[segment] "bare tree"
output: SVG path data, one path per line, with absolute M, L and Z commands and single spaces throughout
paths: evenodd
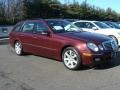
M 5 5 L 4 11 L 5 13 L 6 20 L 12 22 L 10 23 L 14 23 L 16 19 L 17 20 L 22 20 L 24 18 L 25 14 L 25 10 L 23 0 L 5 0 L 3 1 Z
M 5 7 L 5 3 L 4 2 L 0 2 L 0 18 L 4 18 L 5 17 L 5 13 L 4 9 Z

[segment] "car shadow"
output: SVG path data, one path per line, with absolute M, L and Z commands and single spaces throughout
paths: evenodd
M 91 69 L 96 70 L 103 70 L 113 68 L 119 66 L 120 66 L 120 52 L 119 52 L 117 57 L 114 59 L 110 60 L 110 62 L 101 63 L 93 66 L 82 66 L 79 70 L 81 71 L 82 69 L 82 71 Z
M 98 70 L 103 70 L 112 68 L 116 67 L 120 65 L 120 53 L 119 51 L 117 58 L 112 60 L 109 61 L 111 62 L 102 63 L 98 65 L 92 66 L 83 66 L 79 69 L 74 71 L 83 71 L 91 69 Z M 33 55 L 35 56 L 44 58 L 55 61 L 59 62 L 63 62 L 55 59 L 42 56 L 38 55 Z M 22 56 L 28 56 L 33 54 L 27 53 L 26 53 Z
M 117 66 L 120 65 L 120 64 L 115 64 L 115 61 L 110 61 L 110 62 L 97 65 L 92 69 L 100 70 L 109 69 Z
M 106 63 L 102 63 L 98 65 L 95 65 L 95 66 L 83 66 L 78 70 L 77 71 L 85 71 L 85 70 L 89 70 L 89 69 L 95 69 L 95 70 L 105 70 L 106 69 L 114 68 L 114 67 L 120 66 L 120 52 L 118 54 L 117 58 L 112 60 L 112 61 L 109 62 L 106 62 Z M 41 56 L 40 55 L 34 55 L 34 56 L 37 56 L 37 57 L 42 57 L 42 58 L 45 58 L 50 60 L 57 61 L 57 62 L 63 62 L 52 58 Z M 26 57 L 26 56 L 30 56 L 33 55 L 33 54 L 30 53 L 24 53 L 24 55 L 22 55 Z M 10 52 L 11 52 L 15 54 L 15 53 L 13 49 L 10 49 Z M 10 47 L 9 47 L 10 48 Z M 76 70 L 75 71 L 76 71 Z
M 9 44 L 8 40 L 3 40 L 5 41 L 0 40 L 0 45 L 5 45 Z

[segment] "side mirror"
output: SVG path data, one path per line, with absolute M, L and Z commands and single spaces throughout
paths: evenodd
M 98 28 L 96 27 L 92 27 L 93 30 L 98 30 Z

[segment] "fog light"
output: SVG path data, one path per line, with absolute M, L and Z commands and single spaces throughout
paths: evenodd
M 100 58 L 95 58 L 95 62 L 96 60 L 97 62 L 101 60 Z
M 104 49 L 100 44 L 99 47 L 102 52 Z

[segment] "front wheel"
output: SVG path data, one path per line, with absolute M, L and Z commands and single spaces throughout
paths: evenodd
M 72 47 L 69 47 L 65 49 L 62 54 L 62 59 L 64 64 L 68 69 L 72 70 L 76 70 L 80 68 L 81 64 L 81 60 L 80 55 L 76 49 Z
M 115 41 L 118 45 L 118 41 L 117 38 L 114 36 L 109 36 Z

